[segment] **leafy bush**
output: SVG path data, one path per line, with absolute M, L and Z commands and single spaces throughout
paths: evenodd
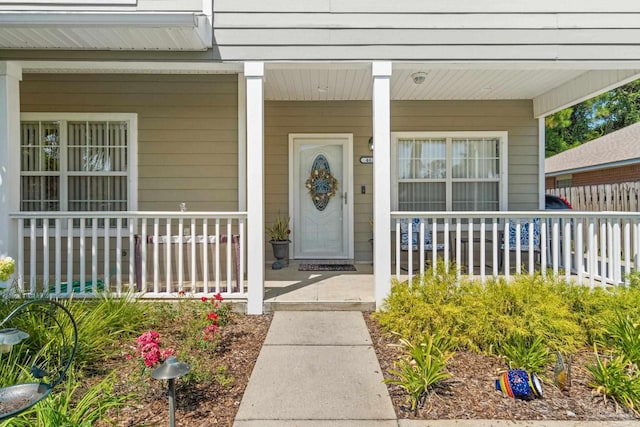
M 503 279 L 489 280 L 483 286 L 479 281 L 457 280 L 453 267 L 446 273 L 443 264 L 438 264 L 435 277 L 432 270 L 426 272 L 424 278 L 416 278 L 411 285 L 395 282 L 389 296 L 385 301 L 382 312 L 376 314 L 376 318 L 386 330 L 396 332 L 413 343 L 418 342 L 435 333 L 452 336 L 457 347 L 487 353 L 495 353 L 511 337 L 518 336 L 527 342 L 532 342 L 539 336 L 551 350 L 571 351 L 587 344 L 587 337 L 561 293 L 557 289 L 560 285 L 551 279 L 545 279 L 540 276 L 516 276 L 508 283 Z
M 415 345 L 404 339 L 399 340 L 408 352 L 409 358 L 399 360 L 396 364 L 397 369 L 389 371 L 397 377 L 393 379 L 386 379 L 385 382 L 398 385 L 404 389 L 409 393 L 409 398 L 412 410 L 415 410 L 430 388 L 435 384 L 451 376 L 451 374 L 445 371 L 447 360 L 451 357 L 450 344 L 441 336 L 437 335 L 433 335 L 428 338 L 426 342 Z
M 625 357 L 621 355 L 601 358 L 595 349 L 596 364 L 587 368 L 593 376 L 593 381 L 590 385 L 598 393 L 603 395 L 605 399 L 610 398 L 637 413 L 640 403 L 640 375 L 636 365 L 630 365 Z
M 532 340 L 527 340 L 517 335 L 512 337 L 503 344 L 502 350 L 502 354 L 506 359 L 511 369 L 522 369 L 539 374 L 544 368 L 550 360 L 550 355 L 541 337 L 537 337 Z
M 615 353 L 623 356 L 630 363 L 640 367 L 640 324 L 632 321 L 629 315 L 625 316 L 618 312 L 616 319 L 607 326 L 608 337 L 607 342 L 608 346 L 613 348 Z

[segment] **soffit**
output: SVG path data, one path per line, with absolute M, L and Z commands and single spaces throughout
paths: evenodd
M 58 13 L 0 12 L 0 49 L 44 49 L 67 50 L 142 50 L 191 51 L 206 50 L 212 46 L 210 19 L 205 14 L 189 12 L 151 13 L 136 12 L 126 13 L 119 12 L 109 13 Z

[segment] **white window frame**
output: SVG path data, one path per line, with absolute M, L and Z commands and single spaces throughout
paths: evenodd
M 391 132 L 391 200 L 392 210 L 397 211 L 399 206 L 398 197 L 398 186 L 399 182 L 398 178 L 397 169 L 398 141 L 401 139 L 446 139 L 448 148 L 450 145 L 450 140 L 456 138 L 499 138 L 500 165 L 499 178 L 499 211 L 506 211 L 508 208 L 508 132 L 504 131 L 467 131 L 445 132 L 418 132 Z M 452 206 L 452 187 L 454 180 L 451 173 L 451 167 L 452 155 L 451 150 L 447 148 L 447 175 L 445 179 L 446 183 L 446 211 L 450 211 Z
M 137 154 L 138 150 L 137 117 L 137 113 L 70 113 L 66 112 L 56 113 L 44 113 L 26 112 L 21 114 L 20 118 L 21 122 L 28 121 L 53 122 L 60 122 L 60 139 L 65 141 L 64 148 L 66 148 L 66 123 L 72 121 L 124 121 L 128 122 L 128 137 L 127 152 L 128 156 L 127 163 L 127 211 L 137 211 L 138 199 L 137 186 L 138 188 Z M 55 212 L 68 212 L 67 197 L 66 179 L 69 175 L 66 169 L 66 150 L 61 150 L 61 155 L 60 164 L 65 166 L 63 171 L 58 172 L 60 179 L 60 210 Z M 21 158 L 17 160 L 21 163 Z M 19 175 L 22 176 L 22 170 Z

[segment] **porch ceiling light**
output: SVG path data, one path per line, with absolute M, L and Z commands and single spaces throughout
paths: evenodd
M 426 79 L 427 75 L 427 73 L 425 72 L 420 72 L 415 72 L 411 74 L 411 77 L 414 83 L 418 85 L 422 84 Z

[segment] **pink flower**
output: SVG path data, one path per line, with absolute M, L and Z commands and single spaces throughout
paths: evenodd
M 214 295 L 215 300 L 219 301 L 223 301 L 223 298 L 220 293 L 218 293 Z
M 219 316 L 214 312 L 212 312 L 208 314 L 207 317 L 208 320 L 217 320 Z
M 203 296 L 202 298 L 201 296 L 201 301 L 205 302 L 209 299 L 207 297 Z

